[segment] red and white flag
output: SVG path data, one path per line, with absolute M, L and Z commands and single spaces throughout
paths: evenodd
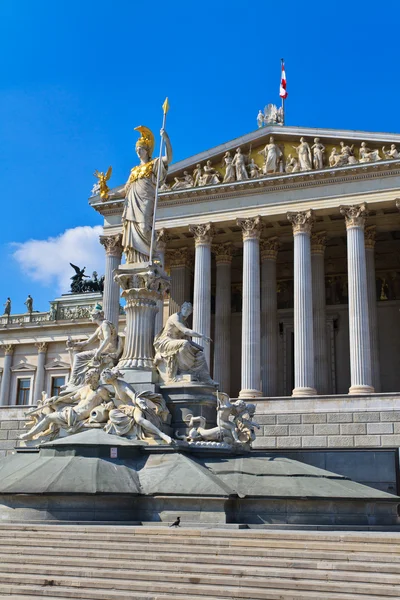
M 286 99 L 288 95 L 287 90 L 287 86 L 285 70 L 284 62 L 282 59 L 281 69 L 281 73 L 280 92 L 280 96 L 282 99 Z

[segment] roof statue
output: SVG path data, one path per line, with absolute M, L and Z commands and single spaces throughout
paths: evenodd
M 93 195 L 100 195 L 101 199 L 105 201 L 108 200 L 108 196 L 109 188 L 107 182 L 111 177 L 112 172 L 112 168 L 110 165 L 106 173 L 95 170 L 93 175 L 98 179 L 98 183 L 93 187 L 92 192 Z

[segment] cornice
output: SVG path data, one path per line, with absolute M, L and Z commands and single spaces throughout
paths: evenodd
M 369 163 L 312 171 L 287 174 L 277 174 L 267 177 L 211 186 L 199 187 L 173 192 L 166 192 L 160 193 L 160 208 L 176 206 L 199 202 L 211 202 L 221 199 L 255 195 L 261 192 L 273 192 L 308 188 L 323 185 L 332 185 L 340 183 L 354 182 L 385 177 L 400 176 L 400 160 L 383 160 L 375 163 Z M 92 207 L 98 212 L 103 215 L 119 214 L 122 210 L 124 198 L 115 198 L 109 201 L 93 203 Z

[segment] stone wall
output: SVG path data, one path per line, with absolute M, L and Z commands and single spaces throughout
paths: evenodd
M 370 396 L 335 396 L 298 399 L 292 398 L 257 399 L 256 420 L 262 428 L 258 431 L 254 447 L 259 449 L 330 448 L 400 448 L 400 394 L 375 394 Z
M 2 407 L 0 405 L 0 457 L 4 456 L 13 452 L 16 441 L 23 428 L 24 430 L 25 418 L 25 414 L 24 414 L 28 407 L 24 406 Z

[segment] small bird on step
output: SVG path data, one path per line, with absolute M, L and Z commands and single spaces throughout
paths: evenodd
M 168 527 L 180 527 L 180 517 L 178 515 L 177 519 Z

